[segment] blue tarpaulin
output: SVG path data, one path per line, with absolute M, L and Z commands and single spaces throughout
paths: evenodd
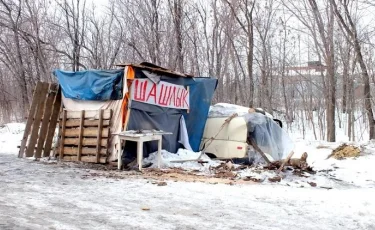
M 122 99 L 124 68 L 119 70 L 91 70 L 74 72 L 68 71 L 55 70 L 54 73 L 58 80 L 63 93 L 66 98 L 76 99 L 83 100 L 117 100 Z
M 194 81 L 186 82 L 186 86 L 189 86 L 190 96 L 190 106 L 191 108 L 188 114 L 186 110 L 183 110 L 183 115 L 185 118 L 187 129 L 189 136 L 189 141 L 191 146 L 194 151 L 199 151 L 199 147 L 202 139 L 205 126 L 208 115 L 209 110 L 211 103 L 216 87 L 217 83 L 217 79 L 213 78 L 194 78 Z

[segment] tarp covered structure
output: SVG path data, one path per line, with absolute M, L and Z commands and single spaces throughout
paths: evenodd
M 228 117 L 235 113 L 244 119 L 243 126 L 246 126 L 247 134 L 247 138 L 252 138 L 259 148 L 270 157 L 273 158 L 269 160 L 280 160 L 285 158 L 294 148 L 294 144 L 287 133 L 273 118 L 271 114 L 264 112 L 264 114 L 252 109 L 246 107 L 224 103 L 219 103 L 211 106 L 208 117 L 213 118 Z M 262 160 L 261 156 L 251 149 L 252 150 L 248 153 L 250 158 L 255 158 L 252 160 Z
M 166 73 L 159 73 L 155 75 L 159 82 L 165 82 L 174 85 L 181 86 L 189 91 L 189 101 L 190 105 L 189 109 L 181 108 L 172 108 L 168 105 L 160 106 L 160 103 L 151 104 L 134 100 L 132 100 L 129 106 L 130 111 L 126 130 L 151 129 L 161 130 L 174 133 L 170 135 L 163 136 L 163 148 L 170 152 L 176 152 L 181 147 L 190 148 L 186 145 L 189 144 L 193 151 L 198 151 L 212 98 L 217 84 L 217 79 L 211 78 L 203 78 L 181 77 L 180 76 Z M 134 79 L 145 79 L 149 78 L 149 71 L 141 68 L 134 68 Z M 124 157 L 135 158 L 135 143 L 129 142 L 126 144 Z M 157 143 L 148 142 L 144 144 L 144 153 L 146 157 L 148 153 L 157 151 Z M 186 130 L 188 134 L 188 143 L 184 143 L 183 134 L 185 130 L 183 119 L 186 125 Z M 167 90 L 164 98 L 172 98 L 172 94 Z M 151 93 L 152 98 L 152 91 L 150 88 L 150 92 L 145 92 L 145 101 Z M 133 96 L 136 89 L 133 84 Z M 173 104 L 170 99 L 169 105 Z M 159 97 L 159 102 L 161 101 Z
M 124 69 L 118 70 L 95 70 L 74 72 L 57 70 L 54 71 L 55 76 L 57 77 L 63 93 L 66 98 L 76 99 L 83 100 L 97 100 L 101 101 L 116 100 L 120 100 L 123 96 L 122 92 L 123 88 L 123 83 Z
M 217 83 L 217 79 L 211 78 L 199 78 L 165 69 L 148 63 L 128 64 L 121 65 L 122 69 L 109 71 L 93 70 L 74 72 L 69 72 L 58 70 L 54 72 L 62 89 L 63 95 L 62 101 L 65 109 L 74 111 L 83 110 L 113 109 L 113 116 L 111 126 L 111 133 L 118 133 L 123 130 L 142 130 L 151 129 L 167 131 L 174 134 L 163 136 L 163 149 L 172 152 L 177 152 L 178 148 L 183 147 L 198 151 L 210 105 Z M 120 142 L 117 136 L 111 136 L 108 161 L 116 160 L 120 150 Z M 123 157 L 135 157 L 135 144 L 127 141 Z M 149 142 L 143 147 L 145 156 L 157 149 L 156 143 Z

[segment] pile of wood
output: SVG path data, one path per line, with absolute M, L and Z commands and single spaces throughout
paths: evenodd
M 69 111 L 63 110 L 61 117 L 59 136 L 59 147 L 56 154 L 61 160 L 68 161 L 79 161 L 95 163 L 106 163 L 109 137 L 110 137 L 110 131 L 109 127 L 112 114 L 112 110 L 74 111 Z
M 350 157 L 357 157 L 359 156 L 361 151 L 360 150 L 358 147 L 350 145 L 344 144 L 341 145 L 332 151 L 332 153 L 326 158 L 328 159 L 332 157 L 336 159 L 341 160 Z

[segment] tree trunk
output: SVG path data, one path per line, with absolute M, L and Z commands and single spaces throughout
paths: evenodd
M 249 103 L 248 105 L 251 109 L 254 105 L 254 91 L 255 87 L 254 87 L 253 68 L 253 57 L 254 41 L 253 34 L 252 15 L 251 18 L 251 25 L 249 25 L 248 42 L 247 64 L 248 73 L 249 77 Z

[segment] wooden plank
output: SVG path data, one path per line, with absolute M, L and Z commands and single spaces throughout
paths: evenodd
M 84 128 L 83 131 L 83 136 L 86 137 L 97 137 L 98 135 L 98 128 Z M 79 137 L 79 134 L 80 130 L 78 129 L 66 129 L 65 133 L 65 137 Z M 108 138 L 109 134 L 109 128 L 103 128 L 101 133 L 102 137 Z
M 82 146 L 96 146 L 97 144 L 97 138 L 83 138 L 82 141 Z M 65 142 L 64 145 L 73 145 L 78 146 L 79 144 L 79 138 L 65 138 Z M 107 147 L 108 142 L 108 138 L 102 138 L 101 141 L 101 146 L 103 147 Z
M 201 152 L 197 159 L 200 160 L 203 155 L 205 154 L 205 150 L 209 147 L 219 134 L 226 125 L 229 124 L 232 119 L 238 116 L 238 114 L 236 113 L 234 113 L 226 119 L 219 129 L 217 133 L 206 141 L 203 145 L 203 149 L 200 150 Z
M 279 174 L 283 169 L 285 165 L 285 164 L 289 162 L 294 153 L 294 151 L 292 151 L 283 162 L 280 167 L 277 171 L 277 174 Z
M 59 89 L 57 94 L 54 106 L 54 111 L 52 117 L 54 117 L 55 115 L 57 118 L 62 111 L 61 98 L 61 89 Z M 51 149 L 52 145 L 53 136 L 55 131 L 56 130 L 51 128 L 54 127 L 56 127 L 57 122 L 61 123 L 60 121 L 57 121 L 53 123 L 51 121 L 46 143 L 46 148 L 47 148 Z M 59 124 L 58 127 L 57 140 L 53 148 L 53 156 L 55 157 L 57 154 L 57 150 L 60 143 L 61 132 L 62 130 Z M 50 153 L 50 150 L 48 151 L 47 152 L 45 148 L 44 152 L 44 156 Z M 59 106 L 59 107 L 56 106 L 60 105 Z
M 42 83 L 41 90 L 40 88 L 40 93 L 39 102 L 35 112 L 34 122 L 32 128 L 31 133 L 26 151 L 26 157 L 32 157 L 34 154 L 34 149 L 38 139 L 38 135 L 42 116 L 45 105 L 46 97 L 49 85 L 48 83 Z
M 64 147 L 63 149 L 65 136 L 66 129 L 65 125 L 67 118 L 67 111 L 65 110 L 64 109 L 62 113 L 63 115 L 62 124 L 61 133 L 60 146 L 59 151 L 60 149 L 59 153 L 60 161 L 63 158 L 64 154 Z
M 96 156 L 82 156 L 81 159 L 82 162 L 95 163 L 97 163 L 96 158 Z M 63 160 L 66 161 L 77 161 L 77 156 L 64 156 Z M 107 159 L 106 157 L 102 157 L 98 160 L 100 161 L 98 162 L 103 164 L 107 163 Z
M 73 156 L 77 156 L 78 154 L 78 147 L 70 147 L 64 146 L 63 150 L 64 156 L 68 156 L 66 155 Z M 87 147 L 83 147 L 82 149 L 81 156 L 88 155 L 96 156 L 97 155 L 97 151 L 96 148 L 92 147 L 92 148 Z M 106 150 L 105 148 L 101 148 L 100 153 L 101 156 L 106 156 Z
M 32 103 L 30 107 L 28 118 L 26 124 L 24 134 L 21 143 L 19 152 L 18 157 L 23 157 L 26 146 L 29 133 L 33 123 L 36 109 L 38 105 L 41 92 L 42 84 L 42 82 L 37 82 L 33 96 Z
M 86 110 L 85 113 L 85 119 L 99 119 L 99 110 Z M 68 119 L 80 119 L 81 113 L 81 111 L 68 111 L 67 118 Z M 111 115 L 111 110 L 109 109 L 105 109 L 103 113 L 103 119 L 105 120 L 109 120 Z
M 99 113 L 99 123 L 97 131 L 97 140 L 96 151 L 97 163 L 99 163 L 100 157 L 101 144 L 99 143 L 101 143 L 102 135 L 102 130 L 103 126 L 102 128 L 103 120 L 103 110 L 100 110 Z
M 79 138 L 78 149 L 77 158 L 79 162 L 81 160 L 82 146 L 83 133 L 84 125 L 83 127 L 85 112 L 83 109 L 81 112 L 80 124 L 79 131 Z
M 80 120 L 78 119 L 69 119 L 68 121 L 67 119 L 66 126 L 68 128 L 75 127 L 79 127 L 80 125 Z M 99 121 L 100 120 L 84 120 L 83 126 L 86 127 L 98 127 Z M 103 127 L 106 127 L 110 125 L 110 120 L 103 120 Z
M 256 143 L 254 139 L 252 137 L 248 137 L 249 144 L 263 157 L 267 164 L 268 164 L 272 163 L 270 161 L 265 154 Z
M 44 147 L 45 142 L 51 116 L 53 108 L 53 104 L 56 94 L 57 86 L 58 88 L 57 84 L 50 84 L 49 86 L 47 99 L 46 101 L 43 118 L 42 123 L 40 130 L 37 144 L 37 148 L 35 152 L 35 158 L 40 158 L 42 153 L 42 150 Z

